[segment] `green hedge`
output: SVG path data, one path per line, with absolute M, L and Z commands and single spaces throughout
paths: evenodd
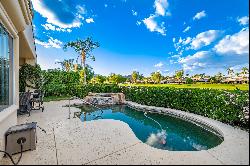
M 68 85 L 62 84 L 48 84 L 42 88 L 45 93 L 45 97 L 48 96 L 75 96 L 83 98 L 84 97 L 90 92 L 97 93 L 116 93 L 121 92 L 121 88 L 117 85 L 109 84 L 89 84 L 85 85 L 73 84 L 66 84 Z
M 45 96 L 70 96 L 85 97 L 89 92 L 102 93 L 112 92 L 114 93 L 118 92 L 122 92 L 126 95 L 126 99 L 140 104 L 147 105 L 170 108 L 176 109 L 197 114 L 221 121 L 233 125 L 241 126 L 247 128 L 248 128 L 249 121 L 244 118 L 243 108 L 249 106 L 249 92 L 247 91 L 234 90 L 234 91 L 217 90 L 213 89 L 184 89 L 164 87 L 134 87 L 122 86 L 106 84 L 92 84 L 84 85 L 70 84 L 66 85 L 62 84 L 61 85 L 55 84 L 49 84 L 44 86 Z
M 248 127 L 249 121 L 246 120 L 244 116 L 243 109 L 245 107 L 249 107 L 249 91 L 243 91 L 238 90 L 230 91 L 218 90 L 210 89 L 182 89 L 163 87 L 124 87 L 122 91 L 126 95 L 126 99 L 140 104 L 147 105 L 176 109 L 197 114 L 204 116 L 224 122 L 230 124 L 244 127 Z

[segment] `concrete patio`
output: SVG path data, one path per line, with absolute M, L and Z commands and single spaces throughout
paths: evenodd
M 41 112 L 40 110 L 32 112 L 30 118 L 26 115 L 18 117 L 18 123 L 20 124 L 28 122 L 38 122 L 38 125 L 45 129 L 46 133 L 43 132 L 39 129 L 37 129 L 38 141 L 36 150 L 24 152 L 23 157 L 20 164 L 44 165 L 61 164 L 77 164 L 81 165 L 108 164 L 184 164 L 188 165 L 207 164 L 249 164 L 249 133 L 215 121 L 210 120 L 223 126 L 231 136 L 226 135 L 225 141 L 219 146 L 209 150 L 190 152 L 167 151 L 153 148 L 145 144 L 138 139 L 128 125 L 124 122 L 112 120 L 99 120 L 86 122 L 82 122 L 77 118 L 73 118 L 73 113 L 71 114 L 71 118 L 69 120 L 68 108 L 61 106 L 68 104 L 68 101 L 45 102 L 45 111 Z M 12 164 L 8 158 L 5 158 L 0 161 L 0 164 Z M 71 108 L 72 113 L 79 110 L 76 108 Z M 19 155 L 15 155 L 16 161 Z M 80 102 L 75 100 L 71 103 Z

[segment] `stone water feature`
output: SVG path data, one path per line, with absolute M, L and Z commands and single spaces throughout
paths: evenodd
M 124 104 L 125 100 L 125 95 L 122 93 L 91 93 L 91 92 L 84 98 L 84 102 L 85 100 L 86 102 L 91 104 L 96 105 L 104 106 L 109 105 Z

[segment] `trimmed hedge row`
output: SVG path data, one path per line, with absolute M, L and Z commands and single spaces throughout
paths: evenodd
M 241 90 L 230 91 L 210 89 L 184 89 L 164 87 L 132 87 L 124 86 L 120 87 L 117 85 L 103 84 L 99 84 L 91 85 L 93 84 L 83 85 L 70 84 L 66 85 L 53 85 L 47 85 L 43 88 L 45 92 L 45 96 L 61 96 L 66 95 L 75 96 L 83 98 L 90 92 L 99 93 L 105 93 L 109 92 L 112 93 L 123 92 L 128 100 L 141 104 L 176 109 L 197 114 L 221 121 L 229 124 L 243 127 L 248 128 L 249 121 L 245 119 L 244 111 L 244 107 L 249 107 L 249 91 L 239 91 Z
M 224 122 L 230 124 L 244 127 L 248 127 L 249 121 L 245 118 L 244 111 L 244 107 L 249 107 L 249 91 L 242 91 L 238 90 L 232 91 L 217 90 L 211 89 L 183 89 L 163 87 L 125 87 L 122 92 L 126 95 L 126 99 L 140 104 L 147 105 L 169 108 L 176 109 L 197 114 L 204 116 Z
M 62 84 L 48 84 L 42 88 L 45 93 L 45 97 L 48 96 L 75 96 L 83 98 L 83 97 L 87 96 L 89 92 L 98 93 L 116 93 L 121 92 L 121 88 L 119 86 L 111 84 L 89 84 L 85 85 L 71 84 L 66 84 L 68 85 Z

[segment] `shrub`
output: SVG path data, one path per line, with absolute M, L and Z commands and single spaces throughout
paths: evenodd
M 23 64 L 19 70 L 19 91 L 21 92 L 25 92 L 26 88 L 26 87 L 36 89 L 40 89 L 41 85 L 42 87 L 41 73 L 42 73 L 41 69 L 39 65 L 35 65 L 35 66 L 28 64 Z
M 248 91 L 242 91 L 238 90 L 232 91 L 228 91 L 208 89 L 181 89 L 165 87 L 123 87 L 122 91 L 125 95 L 126 99 L 140 104 L 147 105 L 169 108 L 176 109 L 197 114 L 204 116 L 224 122 L 232 125 L 236 125 L 244 127 L 248 126 L 249 122 L 245 119 L 243 109 L 244 107 L 248 107 L 249 103 L 249 95 Z
M 187 78 L 186 80 L 186 84 L 192 84 L 193 82 L 194 81 L 190 78 Z
M 121 88 L 117 85 L 113 84 L 85 84 L 87 85 L 81 84 L 83 85 L 75 84 L 48 84 L 42 88 L 45 94 L 45 96 L 75 96 L 83 98 L 83 97 L 87 96 L 89 92 L 98 93 L 116 93 L 121 92 Z

